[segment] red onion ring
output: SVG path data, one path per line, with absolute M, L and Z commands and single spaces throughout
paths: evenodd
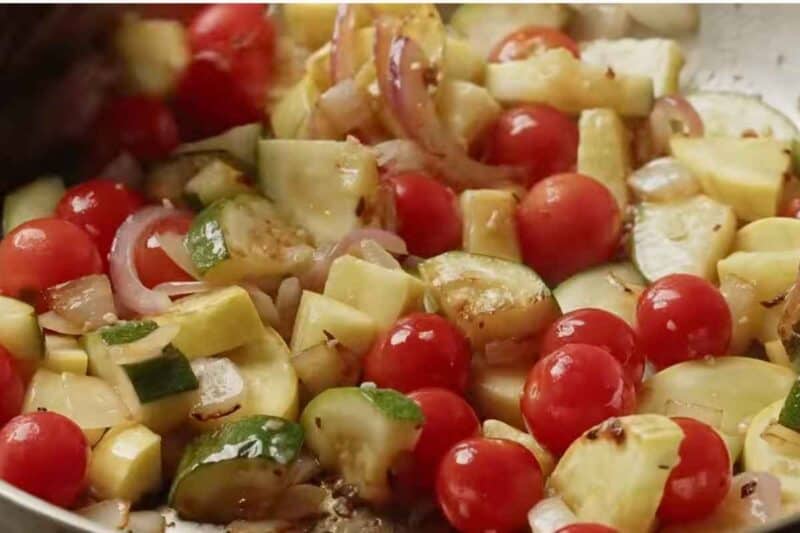
M 171 301 L 168 295 L 162 292 L 149 289 L 143 285 L 139 277 L 135 264 L 134 252 L 136 244 L 141 235 L 155 223 L 176 213 L 175 209 L 159 206 L 150 206 L 142 209 L 127 218 L 119 228 L 114 239 L 109 257 L 110 274 L 113 285 L 120 303 L 125 308 L 142 315 L 157 314 L 165 311 L 171 306 Z
M 652 141 L 652 148 L 656 155 L 663 155 L 667 153 L 669 148 L 669 140 L 673 133 L 672 122 L 679 122 L 684 129 L 684 133 L 690 137 L 702 137 L 704 133 L 703 121 L 692 105 L 684 98 L 680 96 L 667 96 L 657 99 L 649 116 L 649 128 Z
M 188 295 L 208 291 L 213 287 L 204 281 L 173 281 L 171 282 L 166 282 L 156 285 L 152 290 L 172 296 Z
M 330 59 L 330 72 L 332 85 L 336 85 L 339 81 L 354 77 L 356 73 L 356 67 L 354 59 L 357 15 L 356 6 L 351 4 L 340 4 L 337 9 L 337 13 L 334 24 L 331 42 Z
M 458 142 L 437 117 L 435 103 L 428 90 L 428 80 L 433 77 L 428 61 L 420 47 L 408 37 L 394 35 L 397 27 L 381 18 L 376 25 L 375 64 L 379 86 L 384 99 L 408 137 L 417 141 L 423 149 L 441 160 L 436 168 L 448 185 L 458 190 L 473 188 L 492 188 L 504 186 L 522 177 L 520 170 L 512 167 L 487 165 L 471 159 Z

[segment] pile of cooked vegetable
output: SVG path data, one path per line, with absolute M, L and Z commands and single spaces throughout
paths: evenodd
M 121 68 L 116 96 L 101 106 L 80 174 L 41 176 L 4 197 L 0 265 L 0 479 L 111 528 L 141 533 L 161 533 L 180 520 L 225 526 L 232 533 L 292 531 L 426 531 L 570 533 L 742 531 L 788 514 L 800 503 L 800 288 L 793 288 L 800 261 L 800 182 L 792 173 L 800 158 L 797 126 L 754 96 L 678 89 L 683 53 L 676 37 L 697 27 L 696 6 L 463 5 L 444 19 L 433 5 L 283 5 L 230 5 L 136 8 L 113 31 Z

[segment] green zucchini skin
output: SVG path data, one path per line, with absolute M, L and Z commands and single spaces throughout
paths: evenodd
M 800 431 L 800 381 L 795 381 L 790 391 L 780 412 L 778 420 L 779 424 L 795 431 Z
M 103 341 L 106 345 L 115 345 L 131 343 L 141 339 L 148 335 L 157 329 L 158 325 L 153 320 L 133 320 L 114 324 L 101 329 L 100 334 Z
M 140 402 L 144 404 L 156 401 L 168 396 L 198 389 L 199 384 L 187 358 L 175 346 L 169 345 L 164 348 L 161 355 L 141 362 L 120 365 L 131 382 Z

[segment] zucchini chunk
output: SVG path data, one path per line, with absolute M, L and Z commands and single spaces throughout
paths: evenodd
M 563 313 L 568 313 L 577 309 L 592 307 L 602 309 L 618 316 L 633 326 L 635 318 L 635 311 L 639 296 L 647 284 L 641 274 L 631 263 L 623 262 L 603 265 L 577 274 L 558 285 L 553 292 L 555 298 Z
M 650 77 L 622 74 L 609 75 L 606 68 L 581 62 L 568 51 L 560 48 L 550 50 L 521 61 L 512 61 L 501 63 L 490 63 L 487 67 L 485 84 L 488 91 L 503 105 L 522 103 L 541 103 L 548 104 L 566 113 L 576 114 L 586 109 L 597 108 L 609 108 L 626 117 L 643 117 L 650 113 L 653 101 L 653 85 Z
M 261 189 L 273 200 L 281 211 L 290 221 L 303 227 L 311 234 L 317 244 L 337 241 L 350 231 L 361 226 L 374 205 L 378 182 L 378 174 L 375 156 L 371 149 L 354 141 L 288 140 L 273 139 L 259 141 L 259 172 Z
M 778 424 L 779 414 L 785 402 L 782 398 L 764 408 L 755 415 L 749 425 L 745 439 L 743 457 L 743 466 L 746 471 L 767 472 L 777 477 L 780 483 L 782 501 L 786 504 L 800 502 L 800 441 L 800 435 L 790 429 L 788 434 L 782 435 L 780 431 L 773 431 Z
M 776 251 L 783 251 L 800 250 L 800 220 L 786 217 L 768 217 L 751 222 L 737 231 L 734 250 L 747 252 Z
M 491 340 L 528 337 L 537 333 L 559 315 L 558 306 L 549 289 L 534 271 L 523 265 L 495 258 L 454 251 L 443 254 L 427 260 L 420 265 L 420 272 L 424 281 L 428 284 L 432 295 L 445 316 L 460 328 L 476 347 L 482 347 Z
M 180 145 L 176 150 L 175 154 L 191 154 L 207 152 L 221 152 L 230 156 L 249 169 L 255 169 L 257 164 L 257 145 L 262 133 L 262 127 L 260 123 L 253 123 L 234 127 L 218 135 L 193 142 Z
M 359 356 L 364 354 L 371 346 L 377 332 L 377 325 L 374 319 L 364 312 L 332 298 L 309 291 L 304 291 L 300 303 L 296 317 L 291 340 L 291 353 L 297 353 L 333 338 Z
M 246 278 L 254 278 L 273 275 L 280 276 L 296 272 L 302 269 L 310 258 L 312 251 L 303 232 L 285 221 L 278 213 L 274 205 L 268 199 L 252 194 L 240 194 L 235 196 L 218 200 L 196 216 L 186 237 L 186 243 L 193 263 L 204 279 L 216 283 L 236 282 Z
M 45 334 L 45 355 L 42 367 L 57 373 L 65 372 L 69 372 L 80 375 L 86 375 L 88 368 L 88 354 L 79 345 L 77 339 L 70 336 L 51 334 Z
M 470 253 L 490 256 L 521 263 L 521 257 L 514 218 L 514 214 L 517 202 L 513 192 L 506 190 L 482 189 L 474 189 L 461 192 L 460 201 L 463 223 L 463 246 L 465 251 Z
M 44 334 L 39 324 L 35 309 L 26 303 L 9 297 L 0 296 L 0 345 L 4 346 L 11 354 L 20 359 L 33 360 L 40 359 L 44 354 Z
M 144 426 L 143 425 L 124 426 L 107 432 L 92 451 L 88 475 L 91 487 L 98 497 L 105 499 L 119 498 L 137 503 L 143 496 L 156 492 L 160 489 L 162 479 L 161 450 L 161 437 Z
M 437 92 L 436 99 L 438 113 L 446 127 L 465 149 L 469 148 L 475 140 L 499 114 L 502 110 L 500 106 L 485 88 L 470 82 L 453 79 L 445 79 L 440 85 Z
M 666 275 L 676 273 L 688 273 L 712 280 L 716 277 L 716 263 L 729 252 L 735 237 L 736 219 L 730 207 L 703 195 L 699 195 L 686 200 L 664 203 L 641 203 L 636 208 L 633 235 L 632 255 L 637 268 L 648 281 L 654 281 Z
M 688 404 L 722 411 L 721 427 L 717 428 L 728 444 L 731 460 L 735 461 L 741 451 L 743 439 L 739 427 L 742 422 L 773 402 L 786 396 L 795 379 L 794 372 L 785 367 L 752 358 L 729 356 L 707 361 L 690 361 L 674 365 L 659 372 L 644 381 L 638 397 L 638 413 L 666 414 L 670 403 Z
M 2 232 L 6 235 L 18 226 L 31 220 L 50 216 L 54 213 L 57 204 L 65 192 L 65 187 L 61 178 L 53 175 L 46 175 L 38 178 L 6 194 L 3 203 Z
M 631 134 L 617 113 L 610 109 L 590 109 L 582 112 L 579 121 L 579 140 L 577 166 L 578 172 L 599 181 L 611 192 L 623 213 L 628 201 L 628 196 L 626 180 L 632 169 L 631 142 Z
M 581 522 L 595 522 L 609 526 L 623 533 L 639 533 L 653 529 L 656 513 L 670 472 L 679 461 L 678 451 L 684 436 L 679 426 L 665 416 L 648 414 L 611 418 L 589 430 L 571 445 L 559 461 L 548 483 L 572 510 Z
M 188 204 L 199 206 L 201 209 L 220 199 L 242 193 L 252 192 L 251 188 L 245 183 L 244 176 L 240 170 L 233 167 L 220 160 L 215 160 L 207 165 L 188 181 L 185 187 L 185 194 Z
M 377 504 L 385 503 L 391 495 L 389 483 L 393 463 L 414 448 L 425 419 L 418 405 L 403 395 L 393 390 L 362 386 L 327 389 L 312 400 L 303 411 L 300 421 L 305 432 L 308 446 L 315 454 L 323 467 L 341 473 L 345 482 L 356 485 L 360 497 Z
M 265 518 L 276 499 L 288 486 L 288 468 L 300 453 L 304 437 L 303 429 L 298 424 L 275 417 L 253 416 L 223 426 L 214 432 L 202 435 L 189 444 L 182 458 L 168 497 L 169 503 L 183 519 L 223 524 L 239 519 L 256 520 Z

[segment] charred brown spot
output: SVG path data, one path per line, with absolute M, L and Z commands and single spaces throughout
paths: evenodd
M 669 470 L 669 465 L 658 465 L 658 468 L 662 470 Z
M 282 477 L 283 475 L 283 471 L 279 469 L 275 469 L 274 468 L 273 473 L 276 477 Z
M 320 417 L 315 417 L 314 422 L 317 428 L 321 430 L 322 428 L 322 421 Z
M 436 68 L 432 67 L 428 67 L 422 70 L 422 75 L 424 83 L 428 86 L 434 86 L 438 84 L 438 72 Z
M 768 309 L 776 306 L 780 304 L 785 300 L 786 294 L 784 293 L 770 300 L 760 302 L 760 305 Z
M 758 138 L 759 136 L 757 132 L 755 130 L 751 129 L 747 129 L 743 131 L 742 130 L 741 137 L 744 138 Z
M 712 229 L 715 232 L 719 231 L 721 228 L 722 227 L 721 224 L 715 224 Z
M 626 436 L 624 428 L 621 421 L 616 418 L 606 421 L 601 425 L 588 431 L 585 436 L 590 440 L 594 440 L 602 438 L 606 438 L 614 441 L 616 444 L 621 445 L 624 443 Z
M 740 490 L 740 494 L 741 498 L 746 498 L 752 495 L 756 491 L 758 484 L 756 480 L 743 484 Z
M 355 214 L 357 217 L 361 217 L 364 213 L 366 209 L 366 203 L 364 197 L 359 197 L 359 199 L 355 209 Z
M 615 71 L 610 67 L 607 67 L 605 74 L 606 78 L 611 79 L 611 80 L 615 79 L 616 75 Z
M 598 438 L 599 434 L 599 428 L 594 428 L 587 432 L 586 437 L 589 440 L 595 440 Z
M 335 340 L 335 336 L 327 330 L 323 329 L 323 333 L 326 338 L 326 340 L 330 342 Z

